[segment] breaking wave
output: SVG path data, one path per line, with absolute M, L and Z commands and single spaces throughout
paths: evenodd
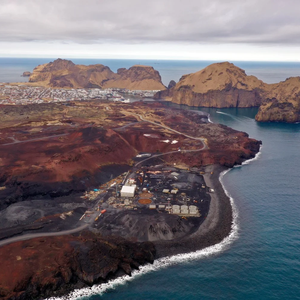
M 238 118 L 230 114 L 224 112 L 218 111 L 215 112 L 218 114 L 220 114 L 228 116 L 233 119 L 239 122 L 242 122 L 241 118 Z
M 213 123 L 210 118 L 210 114 L 208 114 L 207 118 L 209 123 Z
M 243 164 L 235 166 L 233 167 L 237 168 L 240 167 L 244 165 L 246 165 L 250 163 L 259 159 L 261 155 L 261 153 L 262 145 L 261 145 L 258 153 L 256 153 L 255 157 L 251 159 L 249 159 L 241 163 Z
M 228 249 L 233 242 L 239 237 L 239 215 L 238 210 L 233 198 L 223 184 L 223 177 L 232 169 L 228 169 L 220 173 L 219 179 L 225 193 L 229 199 L 232 207 L 232 212 L 233 218 L 231 231 L 228 236 L 223 239 L 220 243 L 194 252 L 175 255 L 158 259 L 152 264 L 148 264 L 140 267 L 139 270 L 135 270 L 132 272 L 132 276 L 125 275 L 102 284 L 92 286 L 92 287 L 75 290 L 66 296 L 49 298 L 46 300 L 63 300 L 88 299 L 88 297 L 95 295 L 102 295 L 107 292 L 134 280 L 147 273 L 153 272 L 174 265 L 190 261 L 197 260 L 223 252 Z M 260 150 L 254 158 L 243 162 L 243 165 L 248 164 L 252 161 L 259 159 L 261 152 Z

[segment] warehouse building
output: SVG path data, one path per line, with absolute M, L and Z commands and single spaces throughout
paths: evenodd
M 120 193 L 121 193 L 121 197 L 134 197 L 136 189 L 136 185 L 133 185 L 129 186 L 123 186 Z

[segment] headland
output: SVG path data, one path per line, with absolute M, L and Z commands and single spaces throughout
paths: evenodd
M 221 242 L 231 231 L 232 214 L 230 202 L 226 196 L 219 181 L 220 172 L 253 157 L 259 150 L 260 142 L 249 138 L 247 134 L 221 125 L 209 123 L 205 113 L 166 108 L 162 104 L 137 102 L 131 104 L 104 100 L 92 100 L 88 102 L 76 101 L 65 103 L 6 106 L 1 111 L 1 180 L 1 244 L 9 242 L 8 238 L 20 239 L 17 243 L 4 245 L 0 250 L 7 264 L 6 272 L 22 274 L 11 284 L 1 280 L 1 295 L 4 299 L 28 297 L 35 298 L 66 293 L 72 289 L 99 283 L 122 274 L 128 274 L 139 265 L 159 257 L 194 251 Z M 51 262 L 47 260 L 45 254 L 55 257 L 55 250 L 59 248 L 60 257 L 57 264 L 47 267 Z M 98 253 L 95 249 L 104 242 L 106 249 Z M 29 265 L 34 256 L 39 265 Z M 91 257 L 85 262 L 77 257 Z M 71 252 L 74 259 L 68 260 Z M 5 272 L 0 276 L 9 277 Z M 83 275 L 77 270 L 85 270 Z
M 185 104 L 190 106 L 205 107 L 214 107 L 218 108 L 235 107 L 243 108 L 252 107 L 260 107 L 255 119 L 260 122 L 281 122 L 294 123 L 300 121 L 300 100 L 299 96 L 300 88 L 300 77 L 295 77 L 287 78 L 285 81 L 273 84 L 269 84 L 265 83 L 254 76 L 247 75 L 246 72 L 233 64 L 228 62 L 211 64 L 202 70 L 195 73 L 183 75 L 177 84 L 159 92 L 154 97 L 158 99 L 164 99 L 179 104 Z

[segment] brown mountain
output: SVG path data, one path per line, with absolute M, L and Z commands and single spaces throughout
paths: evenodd
M 174 87 L 158 92 L 155 96 L 156 99 L 162 98 L 180 104 L 185 104 L 190 106 L 211 107 L 225 108 L 226 107 L 260 107 L 259 111 L 256 117 L 256 121 L 269 121 L 296 122 L 300 121 L 300 77 L 289 78 L 286 81 L 275 84 L 267 84 L 253 76 L 248 76 L 245 71 L 228 62 L 216 63 L 209 66 L 198 72 L 182 76 L 180 80 Z
M 158 98 L 163 98 L 179 104 L 186 104 L 191 106 L 214 107 L 246 107 L 259 106 L 261 103 L 261 91 L 265 88 L 265 84 L 254 76 L 247 76 L 245 71 L 228 62 L 222 63 L 215 63 L 198 72 L 182 76 L 179 82 L 171 89 L 160 92 L 155 96 Z
M 137 65 L 127 69 L 119 69 L 117 74 L 110 70 L 110 68 L 100 64 L 86 66 L 84 65 L 77 65 L 68 60 L 58 59 L 53 62 L 38 66 L 34 69 L 32 74 L 29 79 L 29 83 L 35 83 L 41 86 L 63 88 L 91 88 L 95 87 L 102 88 L 110 88 L 108 87 L 122 88 L 140 90 L 160 90 L 165 88 L 161 81 L 161 78 L 158 72 L 149 66 L 143 66 Z

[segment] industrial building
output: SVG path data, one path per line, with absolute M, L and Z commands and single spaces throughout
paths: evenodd
M 127 197 L 131 198 L 134 197 L 136 189 L 136 185 L 126 186 L 124 185 L 121 190 L 120 195 L 121 193 L 121 197 Z

